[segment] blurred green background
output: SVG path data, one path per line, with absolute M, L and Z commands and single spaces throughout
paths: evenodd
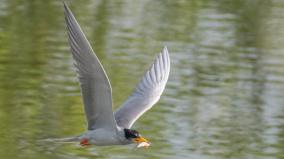
M 134 150 L 133 145 L 125 146 L 91 147 L 83 148 L 75 144 L 56 144 L 39 142 L 40 139 L 78 135 L 85 130 L 85 119 L 81 101 L 80 90 L 73 67 L 67 39 L 62 3 L 58 0 L 0 0 L 0 158 L 11 159 L 77 159 L 102 158 L 123 159 L 127 158 L 136 159 L 150 158 L 155 159 L 229 159 L 284 159 L 284 11 L 284 0 L 278 0 L 118 0 L 66 0 L 76 17 L 108 74 L 113 87 L 114 107 L 116 108 L 125 100 L 164 45 L 168 46 L 171 58 L 171 72 L 169 81 L 159 103 L 142 117 L 133 127 L 139 131 L 153 143 L 149 149 Z

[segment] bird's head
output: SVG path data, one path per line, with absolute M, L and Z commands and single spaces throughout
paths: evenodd
M 149 141 L 144 138 L 140 135 L 138 131 L 131 129 L 124 129 L 125 137 L 126 139 L 138 144 L 142 143 L 143 142 L 149 143 Z

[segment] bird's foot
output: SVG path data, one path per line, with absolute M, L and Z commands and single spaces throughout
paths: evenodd
M 88 142 L 90 141 L 86 138 L 85 138 L 81 140 L 80 143 L 81 146 L 87 146 L 92 145 Z

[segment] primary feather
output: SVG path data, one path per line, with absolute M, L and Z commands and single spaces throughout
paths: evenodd
M 83 98 L 85 112 L 88 124 L 88 130 L 92 130 L 100 128 L 105 128 L 115 130 L 116 128 L 116 123 L 113 115 L 112 106 L 112 93 L 110 83 L 106 74 L 102 66 L 97 57 L 93 51 L 89 43 L 76 20 L 69 8 L 64 3 L 65 13 L 65 17 L 67 26 L 69 41 L 71 48 L 71 52 L 74 60 L 74 64 L 77 72 L 79 76 L 79 80 L 81 88 L 81 91 Z
M 145 74 L 140 82 L 136 87 L 136 88 L 132 94 L 118 110 L 115 114 L 115 119 L 118 125 L 125 128 L 130 128 L 133 124 L 141 115 L 152 107 L 159 99 L 164 89 L 167 82 L 170 70 L 170 59 L 168 51 L 165 46 L 161 53 L 159 54 L 150 68 Z

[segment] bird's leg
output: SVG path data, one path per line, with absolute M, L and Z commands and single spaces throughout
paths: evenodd
M 90 141 L 86 138 L 84 138 L 80 141 L 80 145 L 83 146 L 87 146 L 92 145 L 88 142 Z

